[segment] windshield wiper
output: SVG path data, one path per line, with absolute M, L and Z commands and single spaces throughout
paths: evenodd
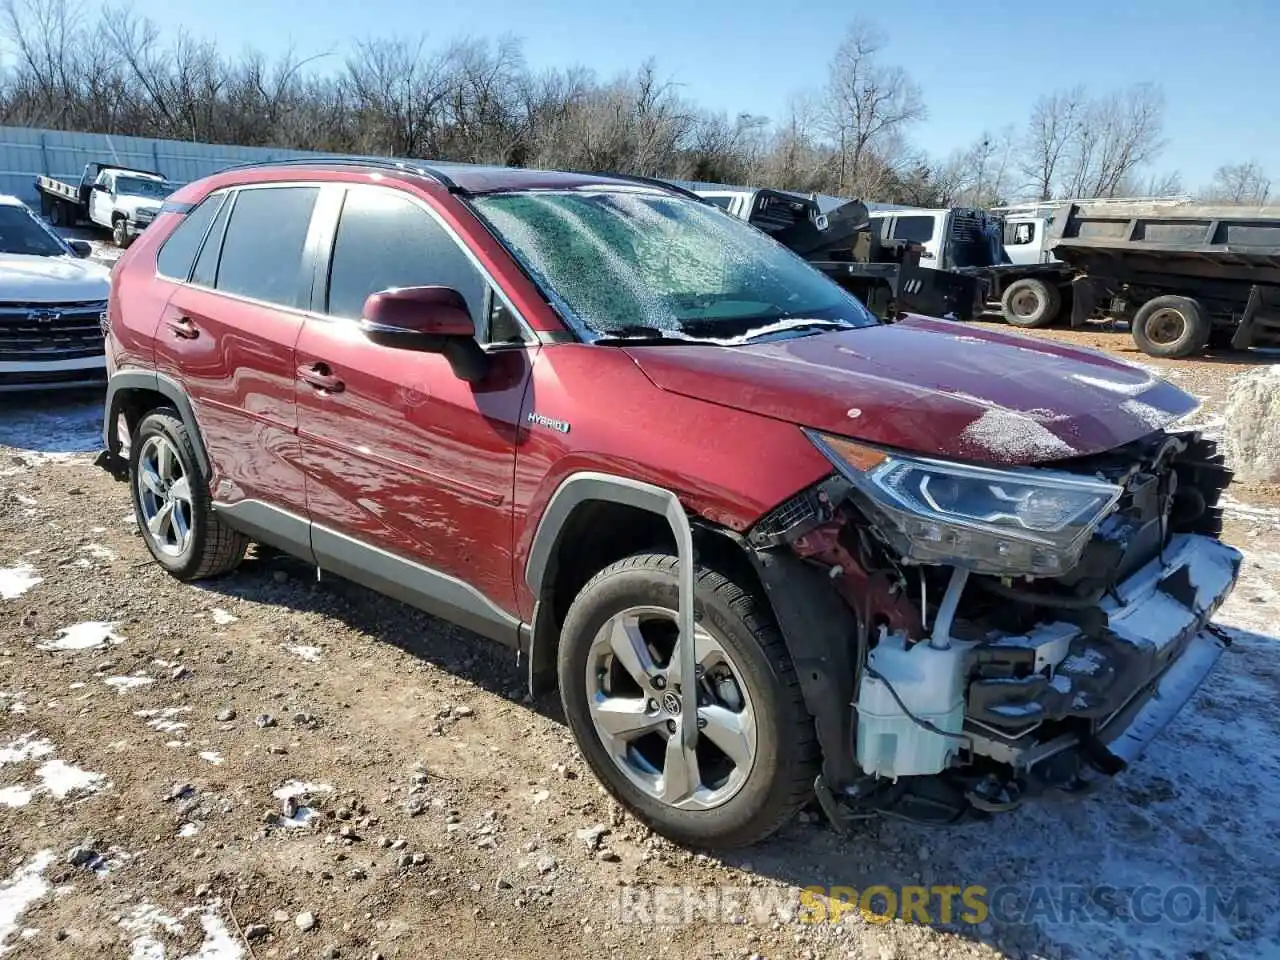
M 626 345 L 685 344 L 698 342 L 698 338 L 651 326 L 634 325 L 611 329 L 606 335 L 596 338 L 593 343 L 600 345 Z

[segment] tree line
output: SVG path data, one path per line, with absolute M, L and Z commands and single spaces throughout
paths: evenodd
M 1164 103 L 1160 89 L 1147 84 L 1093 96 L 1081 86 L 1042 96 L 1025 123 L 982 132 L 970 146 L 933 158 L 914 146 L 911 135 L 928 116 L 924 94 L 905 69 L 887 60 L 885 35 L 869 21 L 851 24 L 828 65 L 825 85 L 793 96 L 781 117 L 718 113 L 700 108 L 650 61 L 608 79 L 582 67 L 533 69 L 516 38 L 467 39 L 434 48 L 421 39 L 373 38 L 356 42 L 348 55 L 224 55 L 213 43 L 182 34 L 171 36 L 124 6 L 85 18 L 69 0 L 3 0 L 0 31 L 11 53 L 0 73 L 0 124 L 206 142 L 594 171 L 763 186 L 925 206 L 994 205 L 1009 200 L 1181 193 L 1179 178 L 1153 172 L 1164 146 Z M 1223 202 L 1262 203 L 1271 186 L 1258 163 L 1224 165 L 1203 195 Z

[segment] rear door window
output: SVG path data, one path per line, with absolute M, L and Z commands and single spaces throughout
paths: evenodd
M 303 271 L 303 256 L 312 213 L 319 191 L 319 187 L 292 186 L 243 189 L 238 192 L 226 227 L 215 283 L 218 290 L 284 306 L 302 307 L 310 296 L 310 270 Z
M 330 269 L 327 312 L 333 316 L 360 319 L 368 295 L 395 287 L 439 285 L 455 289 L 466 301 L 481 342 L 486 342 L 490 306 L 487 280 L 451 235 L 434 218 L 413 201 L 390 190 L 353 188 L 348 191 L 337 227 Z

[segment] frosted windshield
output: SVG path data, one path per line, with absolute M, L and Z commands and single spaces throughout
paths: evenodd
M 759 331 L 797 330 L 810 320 L 815 327 L 868 326 L 878 322 L 858 301 L 798 257 L 752 227 L 708 205 L 672 195 L 637 190 L 535 191 L 478 197 L 474 205 L 557 305 L 568 308 L 570 321 L 601 335 L 660 334 L 676 339 L 737 338 Z

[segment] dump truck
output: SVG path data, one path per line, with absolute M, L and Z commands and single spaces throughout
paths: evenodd
M 874 228 L 872 216 L 862 201 L 848 201 L 824 214 L 814 197 L 770 189 L 697 189 L 702 199 L 757 227 L 805 259 L 856 296 L 875 314 L 888 319 L 902 312 L 970 321 L 981 312 L 987 289 L 981 277 L 934 270 L 919 263 L 926 248 L 911 240 L 882 238 Z
M 82 221 L 87 221 L 110 231 L 116 246 L 125 248 L 150 224 L 173 187 L 162 175 L 154 172 L 110 164 L 91 162 L 85 166 L 80 182 L 73 185 L 51 176 L 37 175 L 34 185 L 41 198 L 41 213 L 55 226 L 73 226 Z
M 1071 268 L 1071 326 L 1079 327 L 1098 317 L 1128 320 L 1133 340 L 1142 351 L 1152 356 L 1175 358 L 1197 354 L 1207 346 L 1236 348 L 1280 347 L 1280 209 L 1201 205 L 1175 206 L 1137 203 L 1111 206 L 1066 204 L 1052 218 L 1050 242 L 1053 255 Z

